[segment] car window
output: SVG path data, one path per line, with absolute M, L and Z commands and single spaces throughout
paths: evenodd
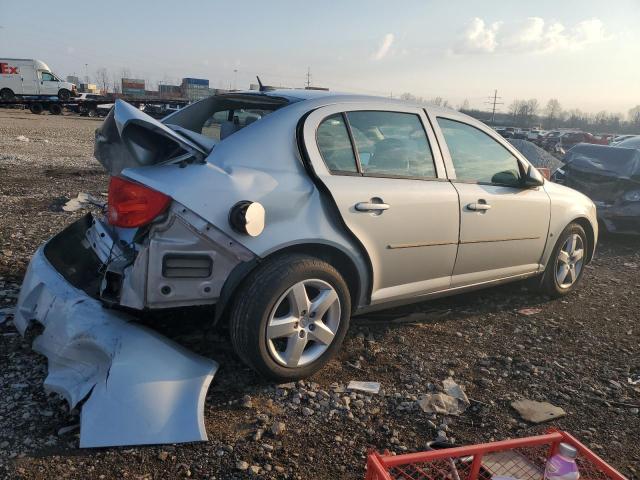
M 256 109 L 245 109 L 241 108 L 239 109 L 215 111 L 205 122 L 200 133 L 217 141 L 222 140 L 243 128 L 271 113 L 274 110 Z
M 436 174 L 433 157 L 425 131 L 418 115 L 406 113 L 378 111 L 347 112 L 347 116 L 354 140 L 363 173 L 371 175 L 429 178 L 435 178 Z
M 519 163 L 516 157 L 494 139 L 479 129 L 467 124 L 460 122 L 438 117 L 437 121 L 442 131 L 450 153 L 458 180 L 472 182 L 497 184 L 513 186 L 520 184 L 521 175 Z
M 51 74 L 46 72 L 42 72 L 41 75 L 42 82 L 43 81 L 55 81 L 55 77 Z
M 342 114 L 335 114 L 325 119 L 318 128 L 317 133 L 317 144 L 323 158 L 327 166 L 331 172 L 358 172 L 354 154 L 346 125 L 343 118 Z

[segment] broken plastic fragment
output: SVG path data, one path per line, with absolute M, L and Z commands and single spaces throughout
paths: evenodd
M 357 381 L 351 380 L 347 386 L 347 390 L 354 390 L 372 394 L 377 394 L 380 389 L 380 382 L 373 382 Z
M 77 211 L 79 209 L 88 207 L 89 205 L 93 205 L 97 206 L 101 208 L 105 206 L 105 202 L 102 200 L 95 197 L 90 194 L 83 192 L 79 192 L 77 197 L 69 200 L 62 206 L 62 210 L 69 212 Z
M 418 401 L 418 404 L 425 413 L 432 413 L 448 415 L 459 415 L 463 413 L 470 404 L 470 403 L 462 387 L 450 377 L 443 381 L 443 387 L 446 393 L 427 394 L 422 396 Z
M 45 326 L 43 333 L 34 340 L 33 348 L 48 357 L 49 374 L 45 380 L 45 389 L 61 394 L 72 408 L 86 397 L 81 413 L 80 447 L 92 447 L 189 442 L 207 440 L 204 424 L 204 405 L 207 389 L 218 367 L 217 363 L 193 353 L 155 332 L 132 322 L 129 316 L 120 311 L 104 308 L 101 303 L 68 284 L 48 262 L 41 247 L 30 263 L 22 288 L 13 321 L 22 334 L 34 319 Z

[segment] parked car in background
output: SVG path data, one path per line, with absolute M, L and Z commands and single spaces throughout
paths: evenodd
M 110 306 L 136 311 L 216 305 L 210 322 L 227 322 L 234 349 L 247 364 L 264 376 L 285 380 L 310 376 L 338 352 L 352 315 L 537 276 L 543 291 L 553 296 L 565 296 L 576 289 L 593 254 L 599 234 L 594 203 L 581 193 L 548 181 L 516 149 L 488 126 L 460 112 L 391 99 L 305 90 L 276 90 L 265 92 L 237 92 L 209 97 L 158 121 L 119 99 L 96 135 L 95 156 L 111 175 L 106 216 L 83 216 L 37 250 L 26 275 L 13 321 L 22 332 L 31 320 L 54 322 L 51 315 L 66 315 L 65 301 L 75 305 L 90 296 Z M 55 297 L 64 284 L 75 295 Z M 100 309 L 101 315 L 118 315 L 117 308 Z
M 552 150 L 559 142 L 561 136 L 563 132 L 556 130 L 548 132 L 541 138 L 537 142 L 539 146 L 547 150 Z
M 554 181 L 579 191 L 590 197 L 596 205 L 598 218 L 608 231 L 619 233 L 631 233 L 640 234 L 640 150 L 633 148 L 579 144 L 567 152 L 563 160 L 565 164 L 552 177 Z
M 614 145 L 620 142 L 630 138 L 636 137 L 638 135 L 620 135 L 614 137 L 611 142 L 611 145 Z
M 633 148 L 637 149 L 640 148 L 640 135 L 632 135 L 630 136 L 626 136 L 621 140 L 612 144 L 612 146 L 622 147 L 627 148 Z
M 542 135 L 541 131 L 539 130 L 531 129 L 533 130 L 528 131 L 526 135 L 526 140 L 532 141 L 534 142 L 538 140 Z
M 560 143 L 562 147 L 566 150 L 568 150 L 579 143 L 595 144 L 604 145 L 608 145 L 608 141 L 605 139 L 600 139 L 589 133 L 583 132 L 567 132 L 560 136 Z
M 63 100 L 67 100 L 76 94 L 76 85 L 59 79 L 43 61 L 32 59 L 0 58 L 0 100 L 10 100 L 22 96 L 56 96 Z

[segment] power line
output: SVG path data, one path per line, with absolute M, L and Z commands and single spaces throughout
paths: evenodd
M 497 88 L 494 92 L 493 96 L 486 97 L 489 98 L 487 99 L 489 100 L 483 103 L 492 105 L 492 112 L 491 123 L 493 124 L 495 119 L 496 107 L 498 105 L 502 105 L 505 103 L 501 102 L 497 102 L 503 98 L 497 96 Z

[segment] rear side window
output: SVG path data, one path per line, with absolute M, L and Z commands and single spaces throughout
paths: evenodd
M 437 121 L 442 131 L 450 153 L 458 181 L 516 186 L 520 184 L 521 176 L 519 162 L 516 157 L 497 141 L 479 129 L 465 123 L 438 117 Z
M 348 131 L 342 114 L 335 114 L 325 119 L 320 125 L 317 131 L 317 142 L 319 149 L 324 161 L 331 172 L 336 173 L 342 172 L 357 173 L 357 166 Z
M 356 111 L 347 113 L 348 122 L 352 132 L 362 171 L 365 175 L 422 178 L 435 178 L 436 174 L 433 157 L 427 137 L 421 121 L 418 115 L 407 113 L 379 111 Z

